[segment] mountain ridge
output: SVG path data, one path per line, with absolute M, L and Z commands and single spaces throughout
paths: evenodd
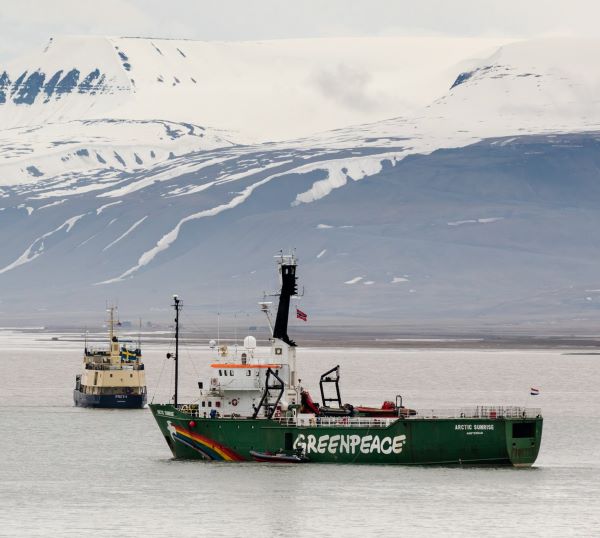
M 297 247 L 307 290 L 322 289 L 302 300 L 321 319 L 362 319 L 367 311 L 373 320 L 416 319 L 438 322 L 443 319 L 550 323 L 598 316 L 595 276 L 598 243 L 588 231 L 596 227 L 600 165 L 600 100 L 595 98 L 600 72 L 593 68 L 600 41 L 550 40 L 511 44 L 448 78 L 444 95 L 409 114 L 276 142 L 241 143 L 226 130 L 174 119 L 81 118 L 55 123 L 41 123 L 0 130 L 0 233 L 4 247 L 0 255 L 0 293 L 16 310 L 27 311 L 33 304 L 64 317 L 82 301 L 92 305 L 113 294 L 149 313 L 159 305 L 158 295 L 177 282 L 210 312 L 224 299 L 233 308 L 247 308 L 270 280 L 272 254 L 283 248 Z M 136 91 L 153 70 L 135 62 L 153 43 L 141 40 L 126 50 L 132 73 L 142 72 Z M 0 105 L 0 117 L 25 104 Z M 184 61 L 175 40 L 168 45 Z M 230 46 L 230 55 L 240 54 L 240 47 Z M 273 105 L 273 115 L 288 97 Z M 81 114 L 76 105 L 68 114 Z M 182 100 L 182 109 L 194 102 Z

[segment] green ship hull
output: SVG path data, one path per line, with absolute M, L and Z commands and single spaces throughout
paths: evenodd
M 539 414 L 511 410 L 510 413 L 492 411 L 474 416 L 439 418 L 435 416 L 398 418 L 390 420 L 343 418 L 315 420 L 308 424 L 299 424 L 296 419 L 208 418 L 199 417 L 196 411 L 185 412 L 170 404 L 151 404 L 150 407 L 163 435 L 175 458 L 226 461 L 254 461 L 251 451 L 268 454 L 301 452 L 309 463 L 395 464 L 402 465 L 450 465 L 459 464 L 531 466 L 537 458 L 541 441 L 543 420 Z

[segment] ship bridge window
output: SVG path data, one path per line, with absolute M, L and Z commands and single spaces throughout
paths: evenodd
M 208 407 L 212 407 L 212 402 L 210 401 L 208 401 Z
M 250 376 L 251 376 L 251 370 L 247 370 L 247 374 L 245 375 Z
M 230 370 L 230 376 L 234 376 L 234 371 L 232 370 Z
M 202 401 L 201 404 L 202 407 L 205 407 L 206 406 L 206 402 L 204 401 Z
M 222 370 L 219 370 L 219 376 L 222 376 Z
M 221 402 L 220 401 L 216 401 L 215 403 L 215 407 L 220 407 Z

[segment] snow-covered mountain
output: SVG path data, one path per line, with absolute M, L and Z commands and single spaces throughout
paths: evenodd
M 29 124 L 38 125 L 43 121 L 61 122 L 71 120 L 114 118 L 140 120 L 158 119 L 212 126 L 238 133 L 238 141 L 259 141 L 294 138 L 348 125 L 374 121 L 415 110 L 443 94 L 453 79 L 458 63 L 472 55 L 487 54 L 500 44 L 496 39 L 368 38 L 287 40 L 252 42 L 210 42 L 158 39 L 89 37 L 61 37 L 51 40 L 45 48 L 0 69 L 0 120 L 4 127 Z
M 600 244 L 594 236 L 600 199 L 600 72 L 595 65 L 600 40 L 548 39 L 506 44 L 494 51 L 482 51 L 490 42 L 438 44 L 406 40 L 315 40 L 303 42 L 217 43 L 124 38 L 75 38 L 53 40 L 44 52 L 0 71 L 0 190 L 0 309 L 6 319 L 15 312 L 23 319 L 44 319 L 48 311 L 69 320 L 116 296 L 131 314 L 146 314 L 166 302 L 174 286 L 204 311 L 248 309 L 260 291 L 273 289 L 272 254 L 281 248 L 298 248 L 307 293 L 302 303 L 319 319 L 360 320 L 364 319 L 469 323 L 571 320 L 573 325 L 597 318 L 600 285 L 595 274 Z

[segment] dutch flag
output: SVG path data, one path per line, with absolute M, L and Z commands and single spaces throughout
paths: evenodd
M 538 388 L 535 388 L 531 387 L 530 390 L 530 395 L 535 396 L 539 395 L 540 392 Z

